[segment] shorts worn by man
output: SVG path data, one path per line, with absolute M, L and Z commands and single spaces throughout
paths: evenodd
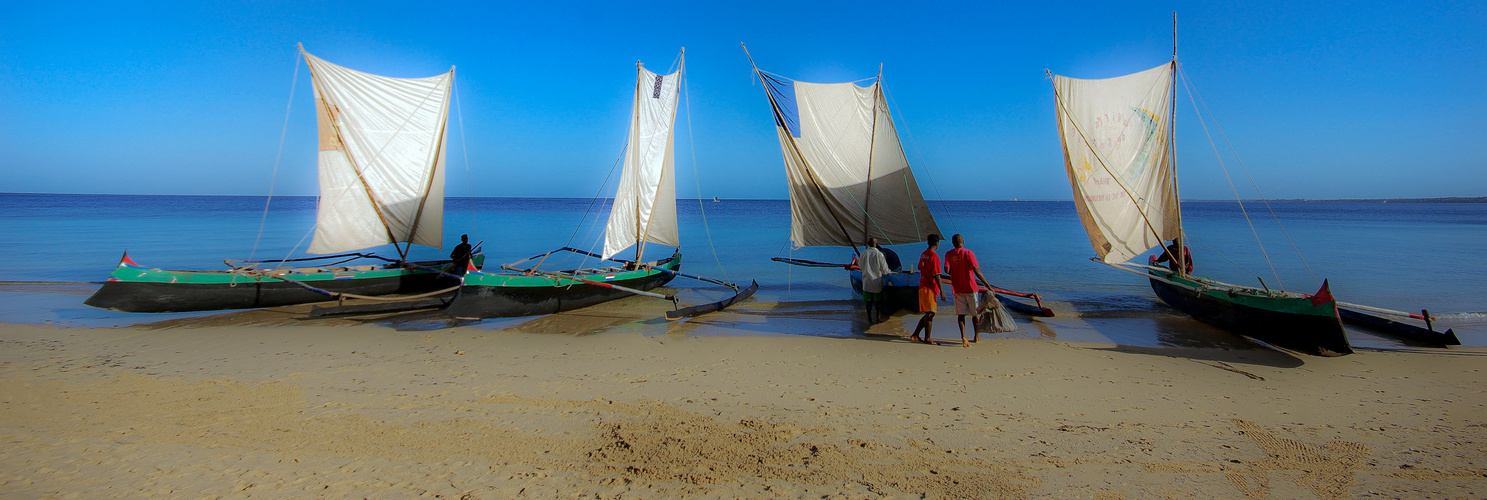
M 977 304 L 976 294 L 979 288 L 976 279 L 986 282 L 986 278 L 981 272 L 974 253 L 964 247 L 964 237 L 956 233 L 951 240 L 954 248 L 945 254 L 945 263 L 951 282 L 958 323 L 960 327 L 963 346 L 969 346 L 965 338 L 965 319 L 967 315 L 971 316 L 973 335 L 972 343 L 979 340 L 979 332 L 975 332 Z
M 941 284 L 938 276 L 942 268 L 941 261 L 937 253 L 937 245 L 940 240 L 939 234 L 930 234 L 927 239 L 928 247 L 921 255 L 918 267 L 921 273 L 918 290 L 918 298 L 919 312 L 923 314 L 909 340 L 920 341 L 919 332 L 924 331 L 923 343 L 932 343 L 932 321 L 937 311 L 937 300 L 941 295 Z
M 862 252 L 858 263 L 862 276 L 862 287 L 869 325 L 881 322 L 881 305 L 884 287 L 883 280 L 884 276 L 891 272 L 883 252 L 878 247 L 877 238 L 869 238 L 868 244 Z

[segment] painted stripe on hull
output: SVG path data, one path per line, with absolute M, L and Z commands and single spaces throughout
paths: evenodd
M 1248 302 L 1274 304 L 1273 310 L 1241 304 L 1224 298 L 1221 293 L 1202 293 L 1151 278 L 1151 286 L 1158 297 L 1171 306 L 1199 320 L 1237 334 L 1251 337 L 1278 346 L 1318 356 L 1339 356 L 1353 353 L 1335 308 L 1335 302 L 1313 305 L 1309 298 L 1268 297 L 1240 294 Z

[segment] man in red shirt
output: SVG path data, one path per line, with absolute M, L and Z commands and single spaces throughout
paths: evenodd
M 973 338 L 971 342 L 979 341 L 979 333 L 976 329 L 977 292 L 979 287 L 976 278 L 983 282 L 988 282 L 980 270 L 974 253 L 964 247 L 964 240 L 962 234 L 954 234 L 952 238 L 953 249 L 947 252 L 945 259 L 945 265 L 951 280 L 953 296 L 963 347 L 969 347 L 964 334 L 966 315 L 972 315 Z
M 930 234 L 927 239 L 928 247 L 921 255 L 918 265 L 921 274 L 919 283 L 918 296 L 919 312 L 924 313 L 909 340 L 921 341 L 918 335 L 922 329 L 925 333 L 922 342 L 932 344 L 931 335 L 933 318 L 937 310 L 937 299 L 942 298 L 941 283 L 939 279 L 939 273 L 942 268 L 940 259 L 937 253 L 937 245 L 941 239 L 938 234 Z

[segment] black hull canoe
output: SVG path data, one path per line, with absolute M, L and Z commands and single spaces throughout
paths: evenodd
M 272 307 L 334 300 L 335 297 L 310 290 L 291 283 L 276 281 L 255 281 L 233 284 L 193 284 L 145 282 L 107 282 L 84 303 L 90 306 L 127 312 L 175 312 Z M 313 286 L 329 292 L 372 296 L 422 293 L 455 286 L 455 280 L 424 272 L 403 274 L 395 277 L 348 279 L 314 282 Z
M 575 280 L 538 275 L 483 273 L 467 273 L 464 284 L 460 288 L 458 294 L 444 311 L 450 316 L 462 319 L 476 319 L 551 314 L 590 306 L 632 295 L 625 291 Z M 632 289 L 646 291 L 663 286 L 674 278 L 675 274 L 653 269 L 636 270 L 600 269 L 578 271 L 576 276 L 584 280 Z M 652 265 L 675 271 L 679 270 L 680 258 L 678 254 Z
M 884 317 L 890 316 L 901 311 L 910 314 L 918 314 L 918 292 L 920 277 L 918 273 L 902 273 L 896 272 L 884 276 L 883 297 L 879 305 Z M 862 272 L 857 269 L 850 269 L 849 274 L 851 286 L 858 299 L 862 299 Z
M 414 268 L 384 265 L 324 268 L 301 268 L 255 273 L 235 273 L 228 271 L 189 271 L 146 268 L 135 263 L 126 255 L 107 281 L 83 303 L 89 306 L 127 312 L 178 312 L 272 307 L 333 300 L 338 293 L 374 296 L 380 295 L 424 293 L 458 285 L 458 280 L 430 270 L 450 265 L 450 261 L 417 262 Z M 282 276 L 305 286 L 274 277 Z M 328 292 L 323 293 L 305 288 L 307 286 Z
M 1151 272 L 1173 283 L 1155 278 L 1150 279 L 1151 286 L 1158 297 L 1171 306 L 1199 320 L 1237 334 L 1250 337 L 1277 346 L 1313 355 L 1330 357 L 1351 354 L 1352 350 L 1337 312 L 1336 302 L 1327 291 L 1326 283 L 1316 296 L 1276 296 L 1262 291 L 1237 288 L 1203 286 L 1201 282 L 1191 280 L 1168 273 Z

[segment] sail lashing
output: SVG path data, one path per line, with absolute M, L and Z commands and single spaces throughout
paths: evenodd
M 1181 217 L 1170 153 L 1173 64 L 1169 63 L 1142 72 L 1106 79 L 1077 79 L 1055 75 L 1056 109 L 1066 169 L 1073 191 L 1078 215 L 1098 256 L 1107 264 L 1122 263 L 1181 235 Z
M 815 83 L 796 81 L 759 71 L 772 105 L 787 173 L 792 216 L 791 241 L 796 246 L 852 246 L 865 244 L 868 237 L 877 237 L 883 244 L 899 244 L 922 241 L 930 234 L 939 231 L 910 169 L 878 80 L 866 87 L 853 83 Z
M 621 175 L 606 227 L 602 255 L 607 259 L 632 246 L 636 246 L 636 256 L 638 261 L 647 242 L 678 247 L 679 239 L 677 223 L 673 149 L 674 124 L 679 100 L 681 69 L 667 75 L 659 75 L 637 64 L 637 78 L 628 141 Z
M 444 74 L 422 78 L 395 78 L 365 73 L 336 65 L 304 52 L 312 76 L 319 133 L 319 176 L 320 192 L 314 237 L 308 252 L 320 254 L 359 250 L 387 244 L 408 243 L 441 248 L 444 192 L 445 133 L 454 69 Z

